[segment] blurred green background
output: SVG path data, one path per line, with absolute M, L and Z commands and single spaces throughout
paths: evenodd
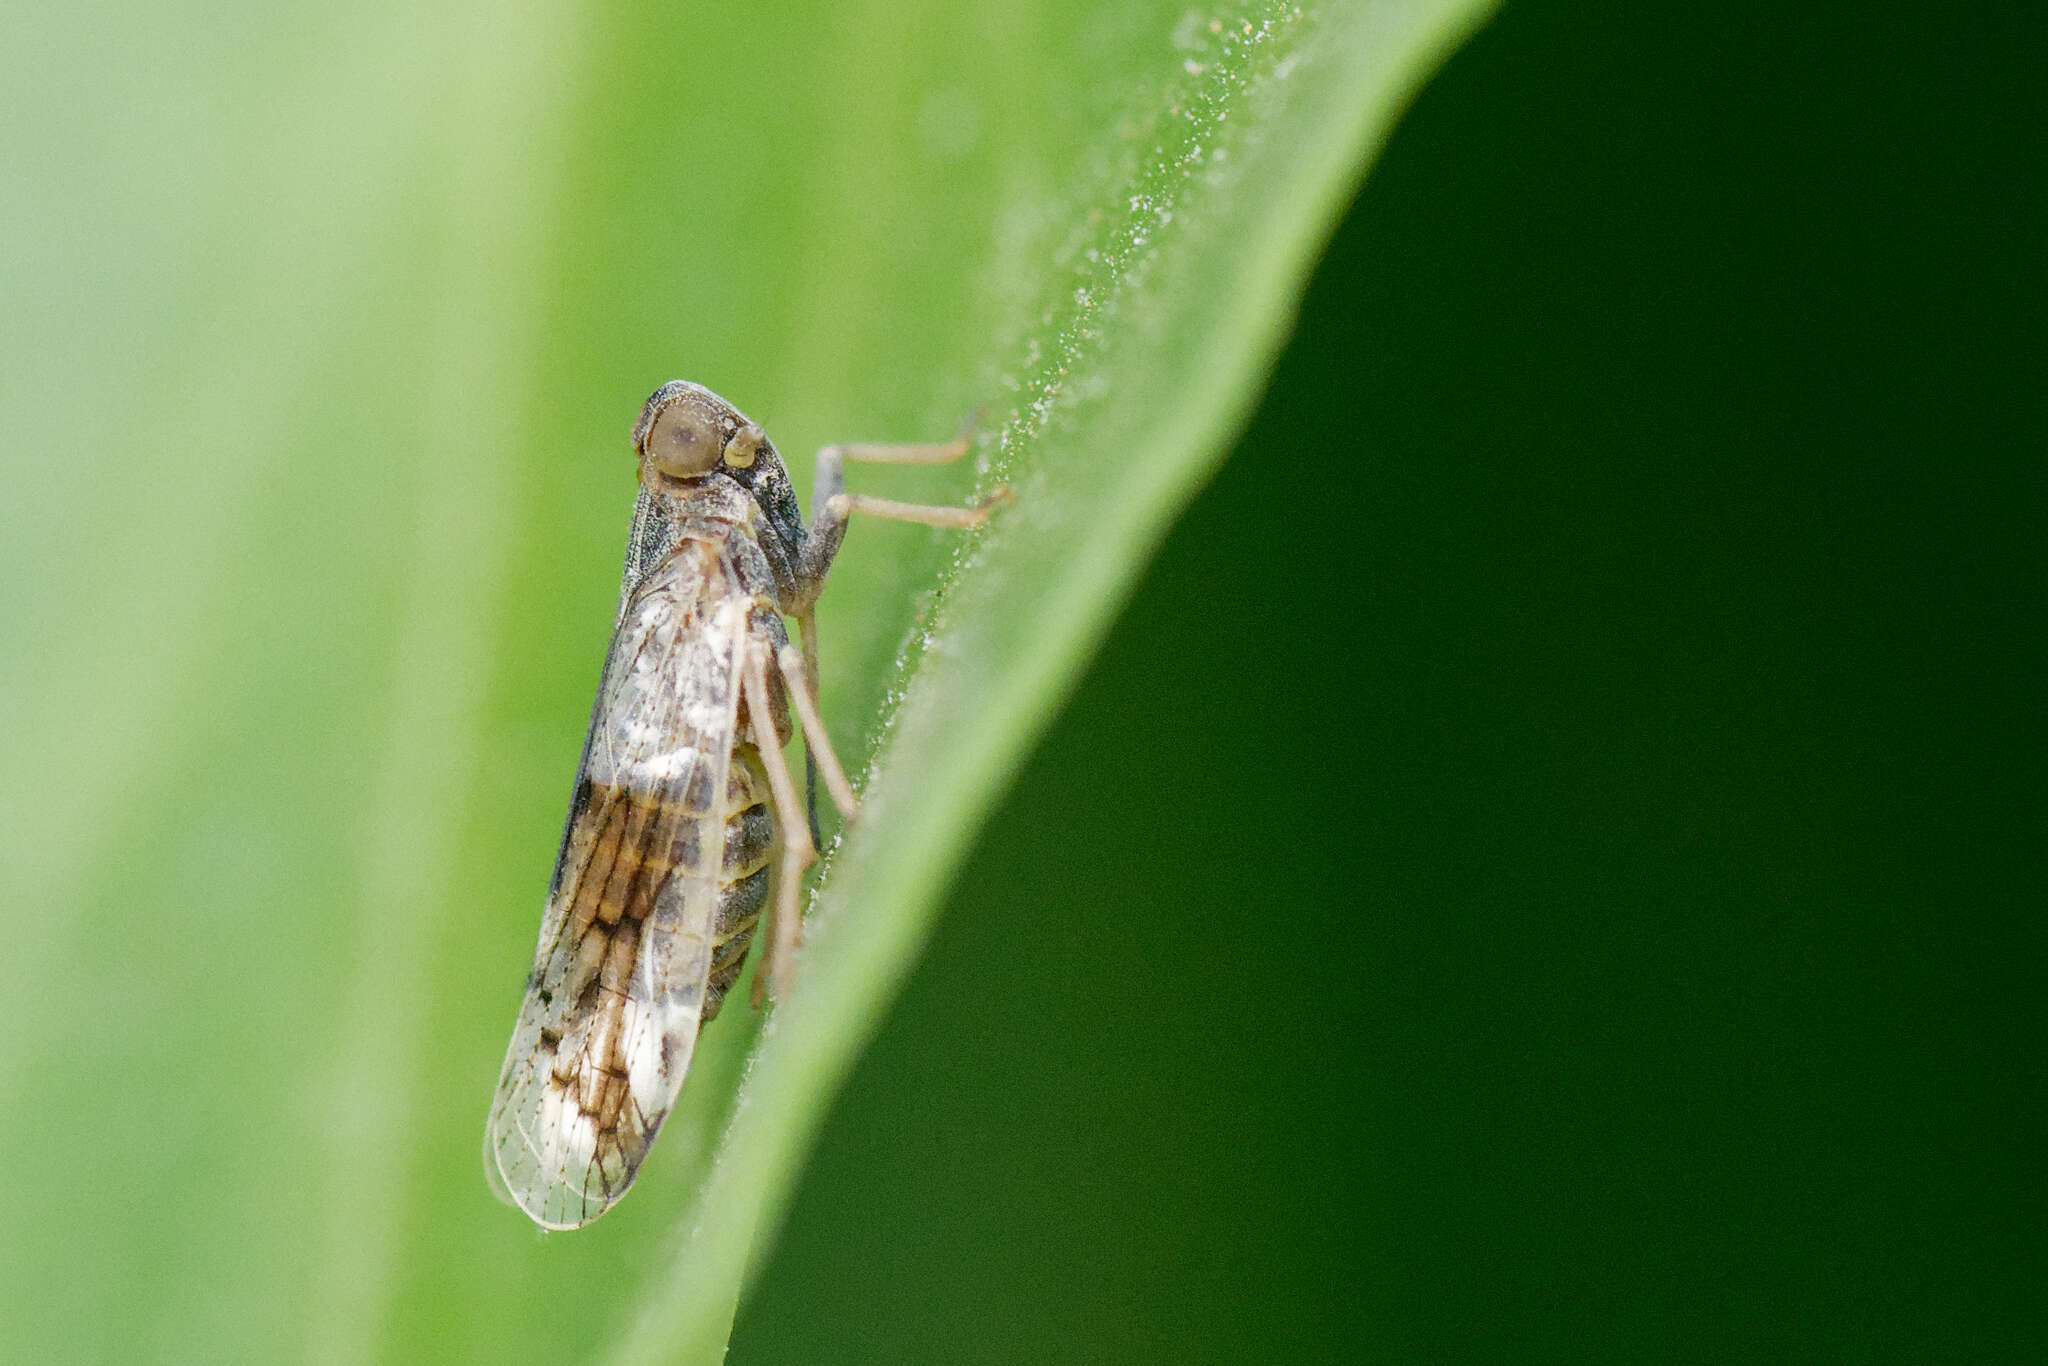
M 2037 19 L 1980 9 L 1924 26 L 1860 9 L 1511 6 L 1421 96 L 1335 240 L 1269 394 L 963 868 L 931 950 L 835 1109 L 733 1339 L 734 1361 L 2039 1359 L 2043 1316 L 2040 806 L 2042 100 Z M 543 8 L 273 12 L 179 4 L 11 14 L 6 43 L 6 501 L 0 516 L 7 995 L 23 1021 L 0 1075 L 0 1359 L 578 1359 L 606 1345 L 675 1215 L 643 1190 L 591 1234 L 543 1241 L 484 1195 L 473 1146 L 547 873 L 608 616 L 630 485 L 622 428 L 656 381 L 745 375 L 782 446 L 943 430 L 987 388 L 1057 238 L 1102 121 L 1143 98 L 1124 57 L 1183 21 L 1171 6 L 692 13 L 622 5 L 591 29 Z M 946 548 L 915 529 L 864 528 L 829 607 L 836 725 L 865 740 L 893 655 Z M 864 357 L 900 357 L 909 380 L 877 387 Z

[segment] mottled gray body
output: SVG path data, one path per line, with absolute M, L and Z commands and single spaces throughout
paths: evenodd
M 556 865 L 529 989 L 509 1046 L 486 1134 L 486 1168 L 497 1191 L 548 1228 L 578 1227 L 601 1214 L 628 1189 L 681 1086 L 699 1029 L 714 1016 L 738 975 L 768 897 L 777 838 L 759 746 L 790 737 L 784 694 L 775 690 L 768 732 L 757 737 L 741 688 L 743 653 L 751 639 L 774 651 L 789 642 L 780 611 L 793 550 L 752 492 L 734 480 L 714 477 L 640 492 L 622 587 L 622 601 Z
M 678 566 L 699 563 L 707 591 L 744 603 L 747 635 L 775 652 L 789 643 L 779 606 L 783 596 L 763 542 L 759 505 L 729 485 L 714 484 L 672 503 L 646 545 L 656 568 L 639 579 L 638 591 L 676 595 Z M 701 1021 L 706 1024 L 717 1015 L 725 994 L 739 974 L 771 888 L 771 863 L 778 844 L 768 782 L 748 710 L 743 698 L 735 705 L 734 740 L 726 769 L 723 799 L 719 806 L 723 840 L 712 929 L 712 954 Z M 777 688 L 774 698 L 775 743 L 778 748 L 789 739 L 790 725 L 783 693 Z M 630 569 L 623 595 L 633 602 L 636 580 Z
M 852 509 L 958 527 L 981 521 L 984 509 L 934 509 L 843 494 L 841 457 L 939 462 L 964 452 L 965 440 L 943 446 L 828 448 L 820 454 L 818 516 L 806 530 L 782 459 L 763 431 L 710 392 L 678 380 L 655 391 L 632 432 L 642 471 L 616 623 L 556 864 L 531 975 L 486 1124 L 485 1167 L 495 1191 L 547 1228 L 576 1228 L 598 1217 L 628 1189 L 679 1092 L 700 1028 L 718 1013 L 772 897 L 776 930 L 771 974 L 780 990 L 798 939 L 797 881 L 814 855 L 807 814 L 782 759 L 794 703 L 835 799 L 850 817 L 853 794 L 824 740 L 803 656 L 790 649 L 784 614 L 808 623 Z

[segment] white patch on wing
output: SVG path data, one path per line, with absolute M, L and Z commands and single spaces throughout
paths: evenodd
M 539 1113 L 538 1132 L 545 1138 L 546 1148 L 540 1155 L 543 1170 L 558 1173 L 587 1168 L 596 1154 L 596 1127 L 563 1088 L 549 1085 Z
M 701 759 L 695 750 L 683 749 L 650 755 L 634 764 L 631 769 L 633 777 L 651 784 L 661 784 L 686 776 Z
M 663 1058 L 663 1032 L 647 1028 L 636 1031 L 626 1053 L 630 1092 L 643 1111 L 651 1112 L 672 1102 L 672 1094 L 665 1094 L 666 1079 Z M 690 1013 L 690 1027 L 694 1033 L 696 1019 L 695 1012 Z

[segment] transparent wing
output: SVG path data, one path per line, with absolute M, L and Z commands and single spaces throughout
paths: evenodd
M 748 601 L 730 591 L 713 547 L 688 540 L 637 585 L 620 616 L 605 669 L 529 981 L 487 1124 L 484 1165 L 495 1190 L 546 1228 L 574 1228 L 596 1219 L 628 1189 L 679 1090 L 696 1042 L 709 968 L 723 844 L 722 803 L 733 744 Z

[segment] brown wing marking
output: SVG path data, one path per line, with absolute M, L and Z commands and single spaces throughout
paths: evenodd
M 726 791 L 736 720 L 739 648 L 747 626 L 747 600 L 730 592 L 713 548 L 687 541 L 639 586 L 621 618 L 593 721 L 526 999 L 510 1046 L 486 1133 L 486 1168 L 500 1194 L 547 1227 L 574 1228 L 595 1219 L 628 1189 L 680 1086 L 697 1034 L 711 961 L 724 840 L 715 794 Z

